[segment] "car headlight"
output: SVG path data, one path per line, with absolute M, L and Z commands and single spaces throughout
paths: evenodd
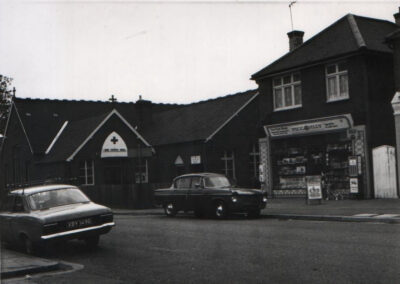
M 266 203 L 267 201 L 267 197 L 264 196 L 262 200 L 262 202 Z
M 233 203 L 237 202 L 237 197 L 235 196 L 232 197 L 232 202 L 235 202 Z

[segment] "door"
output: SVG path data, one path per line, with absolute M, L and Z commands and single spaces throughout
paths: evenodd
M 173 196 L 174 202 L 177 208 L 181 209 L 186 210 L 187 206 L 187 201 L 186 203 L 187 195 L 187 194 L 190 188 L 191 181 L 191 177 L 181 177 L 175 181 L 175 183 L 174 187 L 175 187 Z
M 202 177 L 198 176 L 193 176 L 191 179 L 191 184 L 190 188 L 187 193 L 186 200 L 186 210 L 194 210 L 200 207 L 203 194 L 204 186 Z

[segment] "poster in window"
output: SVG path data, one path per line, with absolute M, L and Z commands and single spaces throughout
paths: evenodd
M 322 199 L 322 195 L 321 176 L 319 175 L 315 175 L 317 176 L 308 176 L 306 177 L 307 189 L 307 196 L 309 200 L 315 200 Z
M 194 155 L 196 156 L 191 156 L 191 163 L 192 165 L 201 164 L 201 156 L 199 155 Z

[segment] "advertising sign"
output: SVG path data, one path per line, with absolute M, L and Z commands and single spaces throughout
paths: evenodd
M 275 125 L 265 126 L 267 132 L 272 138 L 276 137 L 280 137 L 296 135 L 300 135 L 311 134 L 335 130 L 342 130 L 349 129 L 352 125 L 352 120 L 350 115 L 343 115 L 341 116 L 331 117 L 327 117 L 316 120 L 309 120 L 300 122 L 292 123 L 279 124 Z
M 321 176 L 317 175 L 319 176 L 308 176 L 306 177 L 307 191 L 307 196 L 309 200 L 315 200 L 322 199 L 322 191 L 321 180 Z
M 262 182 L 260 183 L 265 182 L 264 173 L 264 164 L 260 163 L 259 166 L 259 181 Z
M 359 178 L 350 178 L 350 193 L 357 193 L 359 192 L 358 179 Z

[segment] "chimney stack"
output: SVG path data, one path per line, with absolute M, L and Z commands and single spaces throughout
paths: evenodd
M 395 19 L 395 23 L 400 26 L 400 6 L 399 8 L 399 12 L 398 12 L 393 15 Z
M 304 32 L 302 31 L 294 30 L 288 33 L 287 34 L 289 38 L 289 50 L 290 52 L 297 48 L 298 47 L 303 44 L 303 40 Z

